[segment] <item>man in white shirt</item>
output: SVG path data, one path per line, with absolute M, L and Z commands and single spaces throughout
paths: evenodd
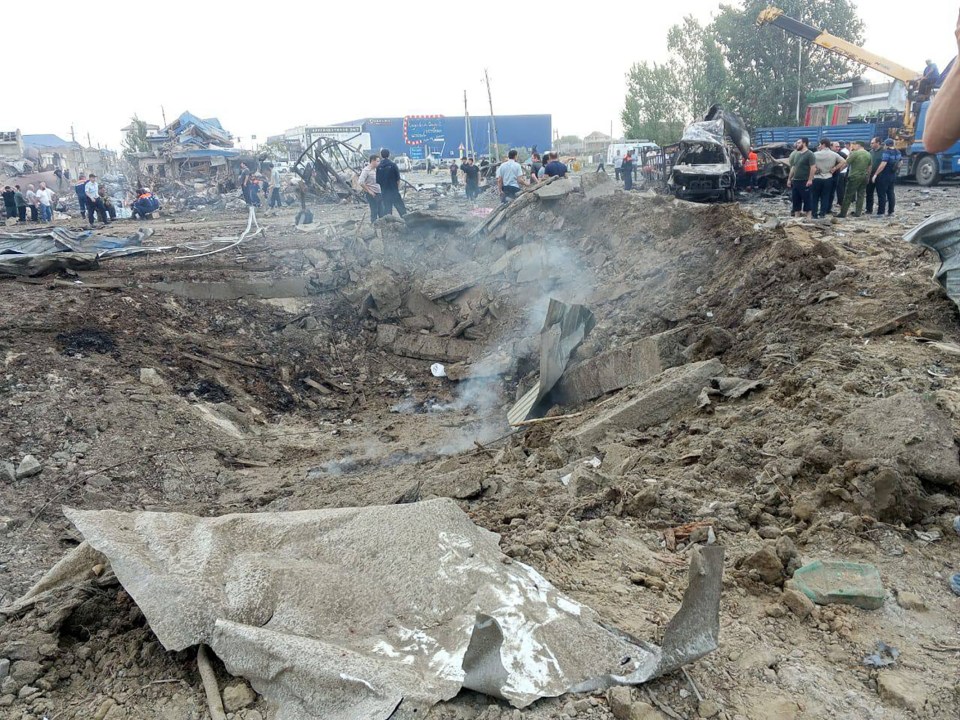
M 282 207 L 282 200 L 280 192 L 280 174 L 278 169 L 276 166 L 272 166 L 271 171 L 271 195 L 269 201 L 269 208 L 278 208 Z
M 52 212 L 53 192 L 47 188 L 45 182 L 41 182 L 38 190 L 36 196 L 40 206 L 41 222 L 52 222 Z
M 99 218 L 104 225 L 108 224 L 104 204 L 99 194 L 99 185 L 95 174 L 89 173 L 88 180 L 84 188 L 89 224 L 90 228 L 94 226 L 94 212 L 96 212 Z
M 521 165 L 516 160 L 517 154 L 517 150 L 511 149 L 508 154 L 508 160 L 504 162 L 498 167 L 496 175 L 498 188 L 501 194 L 501 202 L 506 203 L 510 201 L 520 192 L 521 184 L 527 185 Z
M 380 156 L 376 154 L 370 155 L 368 165 L 363 168 L 358 179 L 358 184 L 365 195 L 370 207 L 371 224 L 375 222 L 383 215 L 382 202 L 382 190 L 380 186 L 376 181 L 376 173 L 380 160 Z

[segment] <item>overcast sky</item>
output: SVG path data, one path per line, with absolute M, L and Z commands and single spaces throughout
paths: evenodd
M 718 0 L 627 3 L 606 0 L 539 2 L 490 0 L 480 3 L 425 3 L 369 0 L 365 3 L 271 2 L 253 4 L 257 12 L 246 12 L 246 3 L 172 0 L 144 5 L 102 0 L 95 3 L 63 2 L 45 6 L 42 17 L 4 33 L 8 79 L 0 106 L 0 130 L 20 129 L 24 134 L 53 133 L 69 140 L 72 123 L 80 141 L 89 132 L 94 144 L 118 146 L 122 128 L 132 115 L 162 125 L 161 104 L 170 122 L 184 109 L 203 117 L 215 116 L 248 147 L 251 134 L 260 140 L 300 124 L 324 125 L 367 117 L 424 114 L 462 115 L 465 89 L 473 115 L 488 114 L 483 69 L 489 69 L 495 114 L 549 113 L 559 134 L 583 135 L 595 130 L 619 134 L 626 73 L 632 62 L 666 59 L 665 31 L 688 13 L 706 22 L 719 6 Z M 954 31 L 959 3 L 948 0 L 913 0 L 907 20 L 897 20 L 904 3 L 891 0 L 860 0 L 866 9 L 866 48 L 920 71 L 930 55 L 943 68 L 956 53 Z M 490 26 L 496 30 L 493 39 L 482 40 Z

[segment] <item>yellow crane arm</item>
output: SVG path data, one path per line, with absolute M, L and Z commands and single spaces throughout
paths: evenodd
M 792 34 L 796 35 L 830 51 L 848 58 L 877 71 L 908 84 L 918 81 L 922 74 L 870 52 L 843 39 L 825 32 L 787 16 L 779 8 L 769 7 L 759 13 L 756 25 L 770 24 Z

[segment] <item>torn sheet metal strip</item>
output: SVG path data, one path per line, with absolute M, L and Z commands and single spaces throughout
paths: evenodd
M 586 306 L 578 304 L 569 305 L 551 297 L 540 335 L 540 376 L 537 382 L 508 412 L 508 421 L 512 426 L 527 419 L 535 406 L 553 389 L 565 370 L 571 356 L 575 350 L 595 326 L 595 319 L 593 314 Z
M 452 500 L 442 499 L 405 505 L 236 515 L 206 518 L 170 513 L 65 510 L 92 548 L 105 554 L 122 585 L 137 603 L 160 642 L 171 651 L 207 642 L 231 672 L 248 678 L 286 720 L 345 720 L 362 717 L 386 720 L 399 706 L 424 709 L 467 688 L 506 700 L 522 708 L 540 698 L 620 684 L 639 684 L 701 657 L 717 647 L 723 551 L 717 547 L 692 548 L 689 586 L 679 611 L 666 628 L 662 649 L 604 626 L 594 611 L 563 595 L 533 568 L 506 558 L 499 550 L 499 536 L 474 525 Z
M 935 214 L 904 235 L 904 239 L 911 243 L 923 246 L 936 252 L 940 260 L 940 265 L 933 276 L 960 309 L 960 211 L 955 210 Z

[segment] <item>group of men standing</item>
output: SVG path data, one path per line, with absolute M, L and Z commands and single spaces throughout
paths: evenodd
M 876 199 L 876 216 L 892 215 L 896 209 L 895 184 L 902 157 L 891 138 L 883 140 L 876 136 L 870 141 L 868 153 L 862 141 L 852 141 L 850 150 L 840 143 L 822 137 L 815 152 L 809 149 L 809 139 L 803 137 L 797 141 L 789 159 L 790 169 L 787 184 L 791 191 L 792 215 L 798 217 L 823 218 L 830 214 L 835 200 L 841 207 L 838 217 L 846 217 L 852 203 L 855 208 L 853 216 L 858 217 L 863 213 L 865 201 L 867 214 L 873 214 Z
M 379 155 L 373 154 L 369 156 L 369 162 L 360 173 L 359 184 L 366 196 L 370 209 L 371 222 L 375 222 L 378 218 L 392 214 L 394 207 L 402 218 L 407 211 L 399 190 L 401 178 L 399 168 L 394 161 L 390 159 L 390 150 L 382 149 Z
M 26 215 L 28 208 L 31 216 L 30 220 L 34 222 L 40 221 L 45 222 L 52 222 L 55 195 L 53 191 L 48 189 L 45 182 L 40 182 L 39 189 L 35 191 L 33 183 L 28 185 L 26 192 L 21 191 L 21 185 L 5 186 L 2 193 L 4 207 L 7 218 L 16 218 L 21 222 L 26 222 Z

